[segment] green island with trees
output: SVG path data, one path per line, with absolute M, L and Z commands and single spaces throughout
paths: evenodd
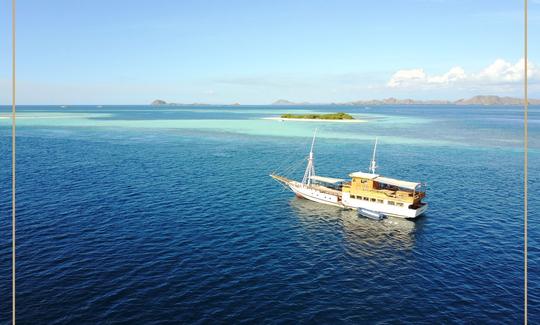
M 342 112 L 337 112 L 339 113 L 321 114 L 283 114 L 282 113 L 281 118 L 288 119 L 312 119 L 333 120 L 353 120 L 354 118 L 350 115 L 346 113 Z

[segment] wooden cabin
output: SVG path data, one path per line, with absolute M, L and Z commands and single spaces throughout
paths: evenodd
M 405 181 L 384 177 L 376 174 L 360 172 L 356 172 L 349 175 L 352 182 L 343 184 L 343 193 L 349 193 L 351 199 L 363 199 L 361 200 L 400 206 L 422 206 L 421 200 L 425 196 L 425 192 L 419 191 L 420 183 Z

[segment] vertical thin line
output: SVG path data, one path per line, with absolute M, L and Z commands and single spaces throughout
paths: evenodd
M 528 57 L 527 53 L 528 51 L 527 44 L 528 34 L 527 30 L 528 26 L 527 8 L 527 0 L 524 0 L 525 9 L 524 12 L 524 324 L 527 325 L 528 317 L 527 309 L 528 305 L 528 236 L 527 232 L 528 222 L 528 150 L 528 70 Z
M 16 209 L 16 165 L 16 137 L 15 139 L 16 131 L 16 82 L 15 80 L 16 76 L 15 63 L 16 65 L 15 48 L 16 43 L 15 36 L 15 26 L 16 0 L 12 0 L 12 324 L 15 325 L 16 321 L 16 276 Z

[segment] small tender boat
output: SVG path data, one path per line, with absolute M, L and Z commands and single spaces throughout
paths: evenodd
M 358 211 L 358 215 L 361 216 L 371 219 L 376 220 L 381 220 L 385 218 L 385 215 L 379 212 L 370 210 L 368 209 L 360 208 L 356 211 Z
M 375 173 L 377 166 L 375 159 L 376 155 L 377 139 L 376 139 L 371 162 L 369 168 L 369 172 L 354 172 L 350 174 L 351 180 L 342 179 L 315 175 L 314 158 L 313 151 L 315 140 L 314 134 L 306 168 L 302 181 L 298 181 L 273 173 L 269 176 L 287 187 L 299 197 L 320 203 L 356 210 L 360 214 L 369 218 L 379 219 L 386 216 L 405 218 L 415 218 L 425 213 L 429 205 L 421 200 L 426 196 L 421 183 L 401 180 L 382 176 Z

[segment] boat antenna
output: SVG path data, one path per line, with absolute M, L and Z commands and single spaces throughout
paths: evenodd
M 311 177 L 315 175 L 315 171 L 313 153 L 314 145 L 316 137 L 317 129 L 315 129 L 311 145 L 311 147 L 308 160 L 308 164 L 307 164 L 303 179 L 302 180 L 302 185 L 310 185 L 311 183 Z
M 375 174 L 376 170 L 378 167 L 376 163 L 376 152 L 378 139 L 376 136 L 375 143 L 373 151 L 372 159 L 370 164 L 369 171 L 373 174 Z

